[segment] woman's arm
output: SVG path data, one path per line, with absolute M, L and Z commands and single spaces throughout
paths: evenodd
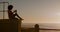
M 17 10 L 14 11 L 16 17 L 17 16 L 19 19 L 24 20 L 17 14 Z
M 19 19 L 24 20 L 19 16 L 16 12 L 16 15 Z

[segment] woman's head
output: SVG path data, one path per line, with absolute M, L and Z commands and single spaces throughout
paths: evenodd
M 8 10 L 12 10 L 13 6 L 14 5 L 8 5 Z

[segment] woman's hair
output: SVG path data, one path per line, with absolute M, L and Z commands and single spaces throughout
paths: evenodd
M 13 6 L 14 5 L 8 5 L 8 10 L 12 10 Z

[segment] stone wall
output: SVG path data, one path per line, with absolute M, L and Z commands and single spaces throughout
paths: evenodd
M 17 22 L 14 23 L 15 22 L 12 23 L 9 21 L 9 19 L 4 19 L 4 20 L 3 19 L 0 19 L 0 32 L 17 32 L 17 31 L 20 32 L 21 29 L 20 29 L 21 27 L 19 28 L 19 27 L 18 25 Z M 20 25 L 20 23 L 19 24 Z M 19 28 L 19 29 L 18 28 Z

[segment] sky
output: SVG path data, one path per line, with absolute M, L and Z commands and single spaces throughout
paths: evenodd
M 23 23 L 60 23 L 60 0 L 0 0 L 0 2 L 6 1 L 4 2 L 9 2 L 9 4 L 14 6 L 13 10 L 17 10 L 18 11 L 18 15 L 24 19 L 22 22 Z M 1 14 L 0 13 L 0 15 L 1 15 Z

